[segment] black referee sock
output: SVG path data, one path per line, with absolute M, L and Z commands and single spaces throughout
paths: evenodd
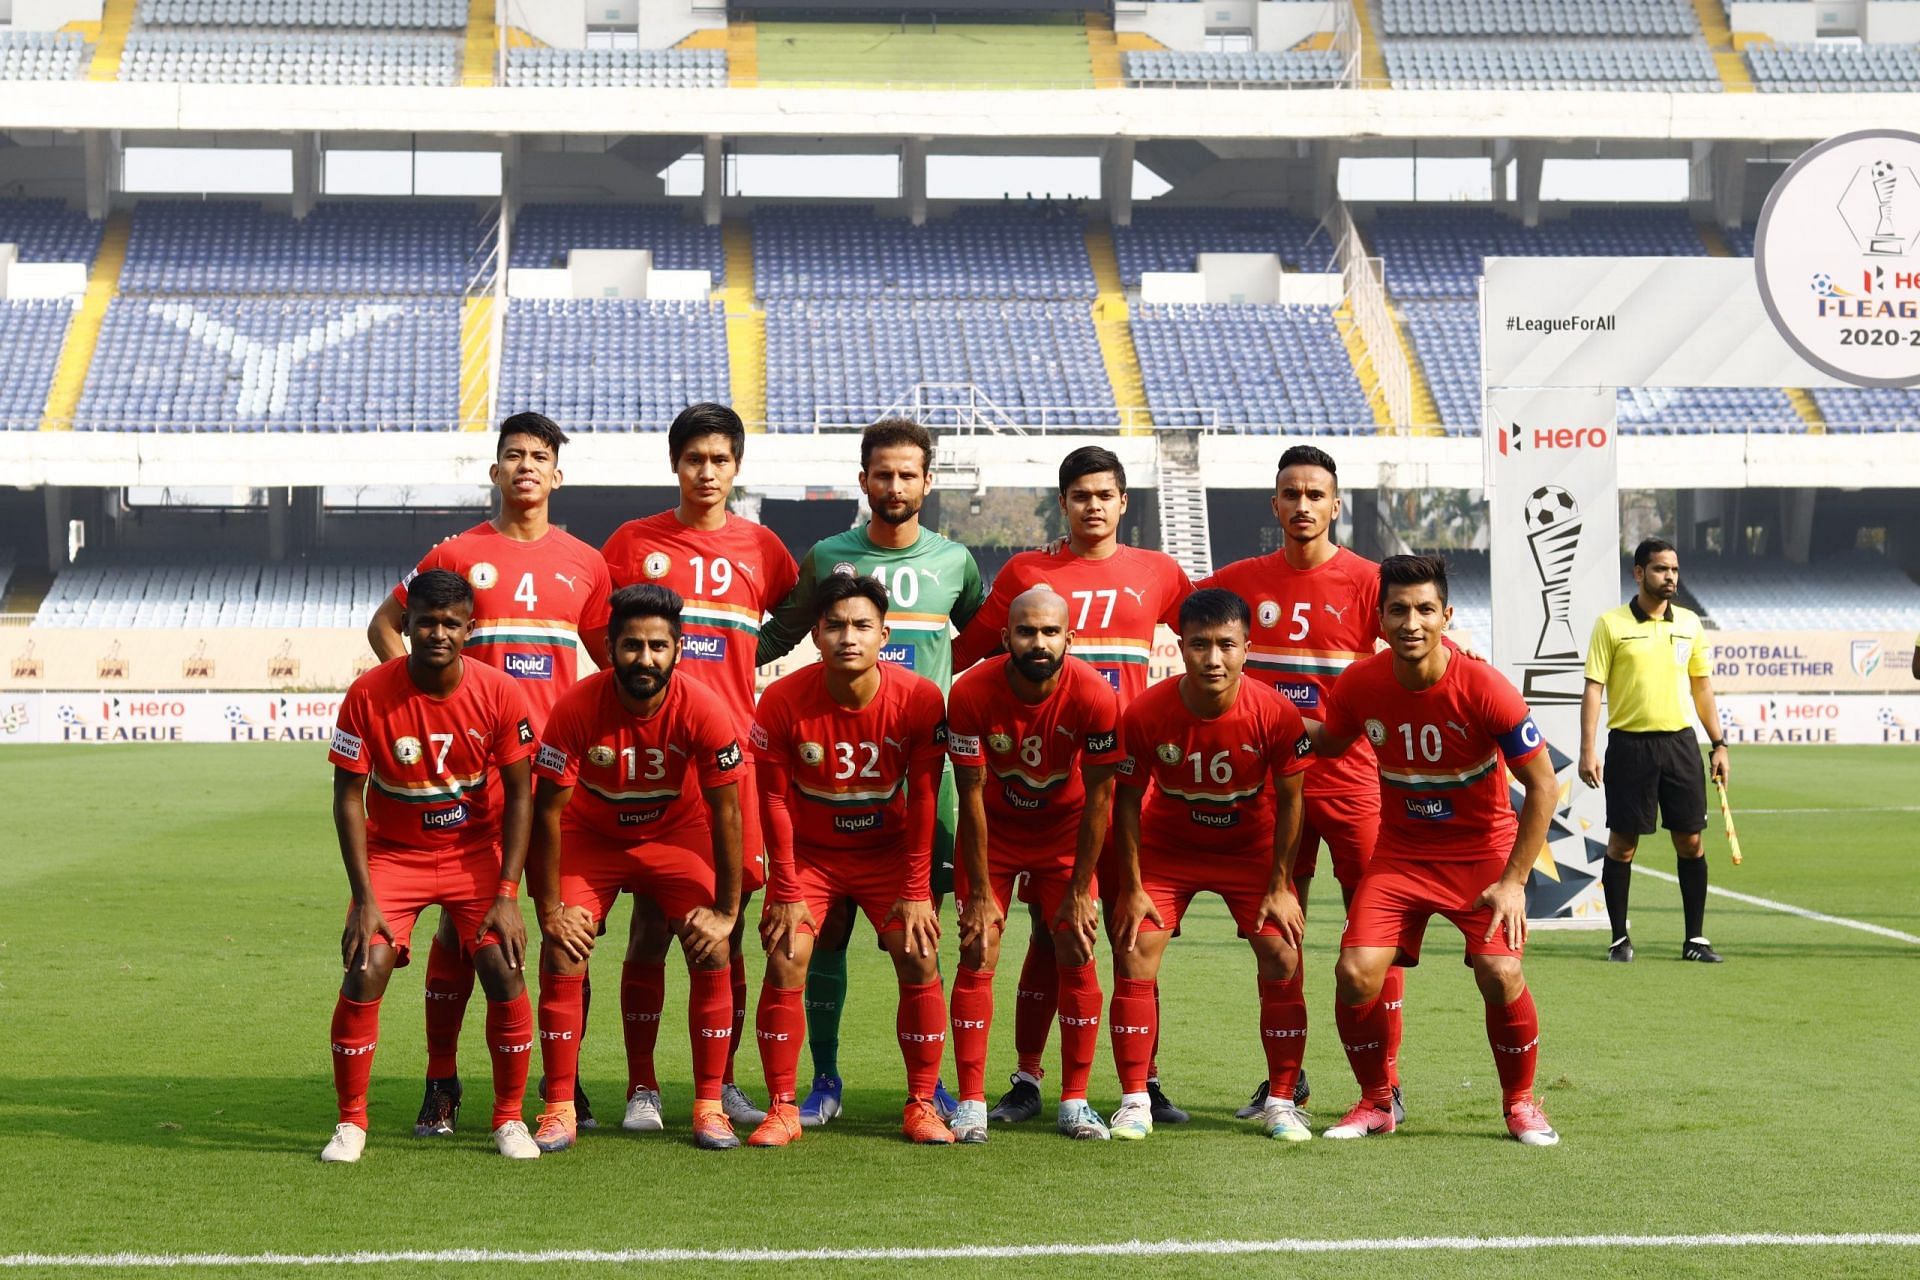
M 1631 863 L 1608 857 L 1603 862 L 1602 883 L 1611 932 L 1610 944 L 1628 935 L 1628 905 L 1632 870 Z
M 1676 870 L 1682 899 L 1685 930 L 1684 939 L 1689 940 L 1702 936 L 1708 883 L 1707 859 L 1702 856 L 1693 858 L 1678 858 Z

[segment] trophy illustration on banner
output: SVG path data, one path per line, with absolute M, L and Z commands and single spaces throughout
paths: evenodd
M 1896 165 L 1886 159 L 1873 163 L 1871 170 L 1871 182 L 1877 205 L 1877 222 L 1867 250 L 1870 254 L 1899 255 L 1903 249 L 1903 239 L 1897 233 L 1894 226 L 1893 204 L 1899 181 Z
M 1542 585 L 1541 596 L 1545 617 L 1533 657 L 1537 659 L 1578 659 L 1580 651 L 1571 625 L 1572 597 L 1571 577 L 1583 523 L 1578 503 L 1566 489 L 1548 484 L 1533 490 L 1524 507 L 1528 544 Z

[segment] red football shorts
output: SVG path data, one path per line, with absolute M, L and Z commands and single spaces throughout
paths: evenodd
M 407 851 L 369 850 L 369 876 L 374 899 L 390 929 L 397 967 L 405 967 L 410 961 L 410 937 L 420 912 L 433 905 L 442 906 L 451 918 L 464 953 L 470 957 L 481 947 L 499 944 L 500 938 L 490 930 L 477 945 L 473 940 L 494 903 L 500 875 L 501 857 L 498 846 L 445 854 L 424 854 Z
M 560 893 L 565 904 L 583 906 L 603 924 L 622 890 L 655 901 L 668 921 L 677 923 L 696 908 L 713 906 L 715 888 L 711 852 L 703 827 L 693 832 L 702 849 L 689 847 L 696 841 L 655 840 L 627 845 L 587 831 L 564 829 L 560 862 Z
M 1143 846 L 1140 855 L 1141 884 L 1161 916 L 1162 924 L 1156 927 L 1150 918 L 1143 923 L 1143 931 L 1162 929 L 1178 933 L 1181 915 L 1197 893 L 1214 892 L 1226 902 L 1240 936 L 1250 936 L 1267 889 L 1270 865 L 1267 859 L 1202 855 Z M 1269 920 L 1257 932 L 1263 935 L 1276 935 L 1281 931 Z
M 741 816 L 742 846 L 742 871 L 741 892 L 743 896 L 760 891 L 767 884 L 768 872 L 764 848 L 753 757 L 747 756 L 739 767 L 737 791 Z
M 1304 820 L 1293 869 L 1295 880 L 1312 877 L 1316 870 L 1320 845 L 1324 841 L 1330 852 L 1334 874 L 1338 882 L 1349 891 L 1357 886 L 1372 856 L 1380 826 L 1380 802 L 1377 790 L 1357 793 L 1306 794 L 1304 798 Z
M 1444 915 L 1464 935 L 1466 955 L 1520 956 L 1523 948 L 1511 945 L 1503 930 L 1490 941 L 1482 941 L 1492 921 L 1491 909 L 1475 904 L 1484 890 L 1501 876 L 1507 860 L 1501 856 L 1465 862 L 1423 862 L 1383 855 L 1371 864 L 1352 900 L 1341 947 L 1393 947 L 1400 953 L 1395 963 L 1407 968 L 1418 964 L 1421 944 L 1428 920 L 1434 914 Z
M 1004 916 L 1009 911 L 1017 885 L 1019 901 L 1038 907 L 1049 928 L 1069 893 L 1072 875 L 1071 863 L 1062 863 L 1058 857 L 1024 856 L 989 847 L 989 888 Z M 955 901 L 962 906 L 970 899 L 970 887 L 964 866 L 955 861 Z M 1098 876 L 1091 887 L 1092 896 L 1098 897 Z
M 864 912 L 877 933 L 904 930 L 903 922 L 888 917 L 895 902 L 900 899 L 905 883 L 907 869 L 904 860 L 886 851 L 863 853 L 835 853 L 795 848 L 795 878 L 800 898 L 806 902 L 813 924 L 802 928 L 813 935 L 825 924 L 829 910 L 838 901 L 851 900 Z

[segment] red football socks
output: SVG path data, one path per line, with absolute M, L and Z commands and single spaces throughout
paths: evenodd
M 1091 1066 L 1096 1053 L 1101 1015 L 1102 994 L 1095 964 L 1090 961 L 1081 967 L 1058 969 L 1059 989 L 1058 997 L 1062 1063 L 1061 1096 L 1063 1100 L 1085 1100 Z
M 776 988 L 769 979 L 763 983 L 756 1021 L 756 1027 L 761 1059 L 769 1093 L 769 1110 L 775 1103 L 795 1101 L 795 1085 L 800 1053 L 806 1030 L 802 988 Z
M 542 1065 L 548 1097 L 569 1103 L 574 1099 L 584 1018 L 583 995 L 584 974 L 565 975 L 542 973 L 540 979 L 538 1017 Z
M 1015 1043 L 1018 1070 L 1038 1081 L 1044 1075 L 1043 1061 L 1051 1026 L 1059 1006 L 1060 977 L 1057 962 L 1050 945 L 1045 950 L 1030 945 L 1022 965 L 1016 990 L 1015 1027 Z
M 987 1046 L 993 1012 L 993 987 L 994 971 L 970 969 L 962 965 L 956 971 L 951 999 L 951 1023 L 953 1048 L 957 1071 L 958 1098 L 962 1101 L 984 1101 Z M 1023 1058 L 1021 1070 L 1026 1070 Z
M 1151 983 L 1154 1006 L 1153 1035 L 1147 1068 L 1147 1079 L 1158 1080 L 1157 1052 L 1159 1047 L 1160 1025 L 1159 1015 L 1160 1007 L 1160 989 L 1157 978 Z
M 1383 1109 L 1391 1108 L 1392 1086 L 1388 1071 L 1388 1041 L 1390 1021 L 1382 999 L 1377 997 L 1364 1006 L 1354 1006 L 1336 1001 L 1336 1019 L 1341 1040 L 1364 1099 Z
M 1487 1003 L 1485 1015 L 1487 1031 L 1502 1089 L 1503 1109 L 1531 1099 L 1536 1066 L 1539 1026 L 1537 1014 L 1530 990 L 1523 990 L 1521 996 L 1509 1004 Z
M 627 1096 L 637 1087 L 659 1090 L 654 1058 L 665 994 L 665 969 L 663 964 L 645 964 L 628 962 L 623 965 L 621 988 L 621 1005 L 628 1070 Z
M 355 1002 L 342 995 L 337 997 L 330 1034 L 339 1121 L 367 1128 L 367 1096 L 375 1048 L 377 1044 L 380 1001 Z
M 946 1004 L 941 982 L 937 979 L 931 983 L 918 984 L 900 983 L 896 1025 L 906 1069 L 909 1098 L 931 1099 L 938 1077 L 946 1039 Z
M 692 1050 L 696 1102 L 719 1102 L 730 1053 L 735 1015 L 731 975 L 727 969 L 696 969 L 691 970 L 688 1006 L 688 1024 Z
M 722 1084 L 735 1083 L 735 1063 L 748 1011 L 746 962 L 744 952 L 735 946 L 732 953 L 729 972 L 730 997 L 733 1005 L 732 1020 L 732 1033 L 727 1042 L 727 1051 Z
M 1259 980 L 1261 1036 L 1269 1071 L 1269 1097 L 1276 1099 L 1292 1099 L 1305 1048 L 1308 1018 L 1301 977 L 1297 974 L 1288 981 Z
M 475 972 L 469 960 L 461 951 L 446 949 L 436 933 L 428 952 L 425 980 L 425 1015 L 428 1079 L 445 1079 L 457 1075 L 457 1048 L 465 1013 L 475 982 Z
M 534 1021 L 532 1008 L 524 990 L 509 1001 L 488 1001 L 486 1020 L 487 1043 L 492 1060 L 494 1093 L 492 1128 L 523 1118 L 524 1098 L 534 1037 Z
M 1155 983 L 1150 980 L 1116 979 L 1109 1016 L 1109 1030 L 1113 1053 L 1123 1093 L 1145 1093 L 1151 1067 L 1151 1060 L 1158 1033 L 1158 1013 Z
M 1388 1069 L 1390 1084 L 1397 1087 L 1400 1083 L 1398 1072 L 1398 1062 L 1403 1033 L 1404 969 L 1398 966 L 1388 968 L 1379 997 L 1388 1015 Z

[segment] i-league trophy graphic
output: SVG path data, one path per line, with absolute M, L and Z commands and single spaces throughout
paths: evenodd
M 1572 596 L 1571 578 L 1583 522 L 1577 502 L 1566 489 L 1547 484 L 1532 491 L 1526 503 L 1524 513 L 1529 547 L 1542 585 L 1541 596 L 1545 617 L 1534 654 L 1535 659 L 1578 659 L 1580 652 L 1571 624 Z
M 1893 201 L 1899 182 L 1896 166 L 1891 161 L 1881 160 L 1874 163 L 1871 169 L 1872 188 L 1877 202 L 1877 222 L 1869 244 L 1868 253 L 1883 255 L 1898 255 L 1902 253 L 1903 239 L 1896 233 L 1893 223 Z

